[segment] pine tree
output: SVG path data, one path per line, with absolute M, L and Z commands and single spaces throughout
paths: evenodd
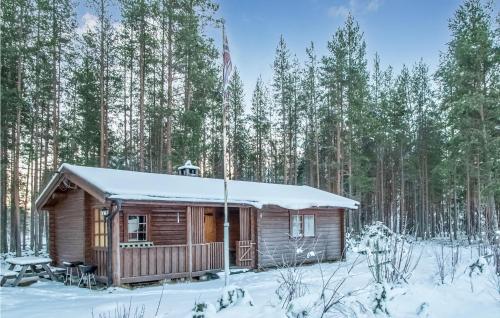
M 488 5 L 484 5 L 478 0 L 466 0 L 458 9 L 448 25 L 453 36 L 443 57 L 438 75 L 441 85 L 443 107 L 448 111 L 448 123 L 451 133 L 449 144 L 454 157 L 459 157 L 466 173 L 465 180 L 465 193 L 466 217 L 468 224 L 466 230 L 469 235 L 481 234 L 487 230 L 492 234 L 498 227 L 498 212 L 495 205 L 498 200 L 498 191 L 494 190 L 499 188 L 498 178 L 493 177 L 498 171 L 498 165 L 493 164 L 493 158 L 498 158 L 498 143 L 495 138 L 498 113 L 498 45 L 495 41 L 491 19 L 492 8 Z M 485 219 L 488 228 L 483 228 Z
M 321 96 L 318 80 L 318 64 L 314 46 L 312 42 L 306 50 L 307 59 L 306 62 L 302 87 L 302 92 L 305 104 L 304 108 L 307 119 L 305 130 L 304 149 L 308 169 L 307 180 L 307 184 L 320 188 L 320 164 L 319 119 L 319 109 Z
M 247 143 L 248 135 L 247 128 L 245 124 L 244 109 L 244 105 L 243 84 L 239 75 L 237 68 L 235 68 L 229 82 L 227 90 L 228 94 L 228 134 L 229 138 L 228 140 L 230 161 L 229 176 L 232 179 L 244 179 L 248 178 L 248 160 L 247 156 L 248 152 L 248 147 Z
M 257 80 L 256 85 L 253 92 L 252 99 L 251 113 L 249 117 L 251 128 L 251 149 L 252 147 L 250 163 L 251 161 L 253 163 L 252 168 L 255 180 L 261 182 L 267 180 L 266 171 L 269 165 L 266 158 L 268 158 L 269 150 L 267 146 L 270 140 L 270 130 L 271 126 L 269 114 L 269 99 L 267 90 L 260 76 Z
M 292 111 L 294 106 L 292 74 L 292 66 L 291 57 L 283 36 L 281 36 L 278 45 L 276 49 L 275 58 L 273 65 L 273 90 L 274 104 L 277 109 L 277 113 L 279 117 L 277 124 L 280 137 L 279 143 L 279 147 L 276 165 L 273 169 L 278 175 L 279 180 L 286 184 L 290 182 L 290 167 L 292 166 L 290 153 L 291 149 L 292 133 L 292 127 L 291 123 Z

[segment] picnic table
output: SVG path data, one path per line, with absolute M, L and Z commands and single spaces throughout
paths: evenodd
M 32 273 L 38 276 L 44 274 L 48 274 L 50 279 L 55 281 L 56 278 L 49 265 L 52 261 L 50 258 L 26 256 L 27 257 L 20 257 L 10 258 L 6 260 L 6 263 L 10 264 L 8 270 L 9 275 L 4 275 L 0 283 L 0 286 L 2 286 L 8 278 L 13 277 L 12 273 L 18 273 L 13 283 L 13 286 L 17 286 L 21 280 L 27 273 L 30 268 Z M 16 266 L 20 266 L 21 268 L 19 272 L 15 271 L 14 270 Z M 36 266 L 41 266 L 45 272 L 39 270 Z

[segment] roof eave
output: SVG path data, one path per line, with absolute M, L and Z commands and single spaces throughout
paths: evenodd
M 100 203 L 104 203 L 106 201 L 107 195 L 103 190 L 86 181 L 85 179 L 72 172 L 64 163 L 53 176 L 39 195 L 35 202 L 35 206 L 38 211 L 42 210 L 50 198 L 52 194 L 59 185 L 64 178 L 66 178 L 96 198 Z

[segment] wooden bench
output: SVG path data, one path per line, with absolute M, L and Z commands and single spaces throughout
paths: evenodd
M 13 279 L 17 278 L 17 277 L 19 273 L 16 271 L 6 271 L 1 273 L 0 272 L 0 276 L 2 276 L 1 280 L 0 281 L 0 286 L 3 286 L 6 282 L 9 279 Z

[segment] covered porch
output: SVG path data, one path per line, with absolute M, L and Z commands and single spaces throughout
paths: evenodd
M 125 204 L 120 212 L 113 220 L 111 255 L 113 281 L 114 285 L 180 278 L 192 278 L 223 269 L 224 263 L 223 239 L 224 225 L 224 211 L 222 206 L 157 206 L 140 204 Z M 242 268 L 254 268 L 256 264 L 256 209 L 249 207 L 232 207 L 228 210 L 229 230 L 230 265 Z M 106 235 L 102 235 L 106 228 L 101 223 L 99 212 L 93 211 L 93 241 L 91 261 L 98 266 L 97 275 L 99 279 L 105 281 L 107 277 L 108 252 Z

